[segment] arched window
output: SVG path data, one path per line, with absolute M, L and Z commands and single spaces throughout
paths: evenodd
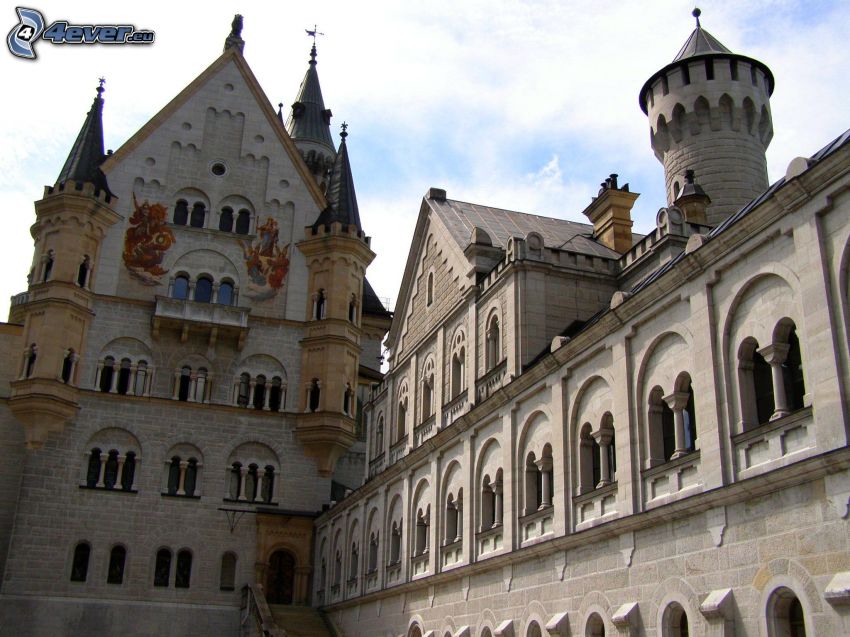
M 137 368 L 134 393 L 139 396 L 146 395 L 148 375 L 148 363 L 144 360 L 140 360 L 137 364 Z
M 205 367 L 200 367 L 197 372 L 194 385 L 194 400 L 202 403 L 206 401 L 207 387 L 207 378 L 208 372 Z
M 111 356 L 106 356 L 103 362 L 99 382 L 99 388 L 101 392 L 110 392 L 112 388 L 113 378 L 115 371 L 114 367 L 115 365 L 115 359 Z
M 588 619 L 586 627 L 586 637 L 605 637 L 606 634 L 604 622 L 598 613 L 592 613 Z
M 180 479 L 180 468 L 181 458 L 178 456 L 174 456 L 171 460 L 168 472 L 168 476 L 167 493 L 170 495 L 177 495 Z
M 352 542 L 351 547 L 349 561 L 349 580 L 352 581 L 356 580 L 357 576 L 359 559 L 359 548 L 356 542 Z
M 77 358 L 77 356 L 73 349 L 69 349 L 64 357 L 61 375 L 62 381 L 66 384 L 71 384 L 74 369 Z
M 198 462 L 196 458 L 190 458 L 186 468 L 184 480 L 184 490 L 186 496 L 194 496 L 197 483 L 198 469 Z
M 221 591 L 231 591 L 235 590 L 236 567 L 238 559 L 236 554 L 228 551 L 224 553 L 221 559 L 220 576 L 219 586 Z
M 107 576 L 107 583 L 112 584 L 122 584 L 124 575 L 126 555 L 126 549 L 120 545 L 116 545 L 111 548 Z
M 181 199 L 176 202 L 173 215 L 173 223 L 176 225 L 187 225 L 189 213 L 188 210 L 188 201 Z
M 179 551 L 177 556 L 175 578 L 175 588 L 189 588 L 190 584 L 192 564 L 192 555 L 190 551 L 184 549 Z
M 542 637 L 542 633 L 539 624 L 535 621 L 530 621 L 526 634 L 526 637 Z
M 217 299 L 217 303 L 221 305 L 233 305 L 234 301 L 234 285 L 228 281 L 224 281 L 219 284 Z
M 99 480 L 101 467 L 101 449 L 97 448 L 94 448 L 90 451 L 87 469 L 86 485 L 91 488 L 94 488 L 97 484 Z
M 199 228 L 203 228 L 205 225 L 206 210 L 204 204 L 201 202 L 195 202 L 192 209 L 189 223 L 191 227 Z
M 371 574 L 377 571 L 378 558 L 379 542 L 378 535 L 375 531 L 370 534 L 369 545 L 367 573 Z
M 353 324 L 357 324 L 357 304 L 355 295 L 352 294 L 351 301 L 350 299 L 349 306 L 348 315 L 349 321 Z
M 70 581 L 75 582 L 85 582 L 87 577 L 91 548 L 87 542 L 80 542 L 75 546 L 72 563 Z
M 525 490 L 524 515 L 528 515 L 538 510 L 542 502 L 542 481 L 534 452 L 529 452 L 526 458 L 525 467 Z
M 228 207 L 223 207 L 220 215 L 219 222 L 219 231 L 230 232 L 233 230 L 234 217 L 232 208 Z
M 244 494 L 246 499 L 252 502 L 256 500 L 258 485 L 258 466 L 252 462 L 248 467 L 248 471 L 245 475 L 245 479 Z
M 689 627 L 687 614 L 684 609 L 680 604 L 673 602 L 665 609 L 662 620 L 663 625 L 662 634 L 666 637 L 689 637 Z
M 121 361 L 119 369 L 116 390 L 118 394 L 126 395 L 130 388 L 131 372 L 132 372 L 131 368 L 132 364 L 129 358 L 125 358 Z
M 170 578 L 172 555 L 171 551 L 166 548 L 162 548 L 157 552 L 156 556 L 154 574 L 154 587 L 168 587 Z
M 462 488 L 455 499 L 452 493 L 448 495 L 446 503 L 445 520 L 445 529 L 444 544 L 450 544 L 460 540 L 462 536 Z
M 25 353 L 24 372 L 24 377 L 27 378 L 31 377 L 37 357 L 37 353 L 38 349 L 36 344 L 32 343 L 27 349 Z
M 485 352 L 486 356 L 486 370 L 491 370 L 499 363 L 501 356 L 500 333 L 498 316 L 493 314 L 488 324 L 486 335 L 486 347 Z
M 320 388 L 318 378 L 313 378 L 308 391 L 308 405 L 309 411 L 314 412 L 319 409 L 320 401 Z
M 134 479 L 136 465 L 136 454 L 132 450 L 126 453 L 121 472 L 121 488 L 126 491 L 133 491 Z
M 461 394 L 466 387 L 465 370 L 465 336 L 462 331 L 458 331 L 453 340 L 451 359 L 451 376 L 450 381 L 451 397 L 454 398 Z
M 113 449 L 108 452 L 107 460 L 105 464 L 104 473 L 104 485 L 106 489 L 113 489 L 117 483 L 119 464 L 118 457 L 119 455 L 117 450 Z
M 579 462 L 578 473 L 579 483 L 578 490 L 580 495 L 591 491 L 595 489 L 601 475 L 600 468 L 600 463 L 598 458 L 599 450 L 598 444 L 592 435 L 592 427 L 590 423 L 586 422 L 581 426 L 579 437 Z
M 172 289 L 172 297 L 176 299 L 187 299 L 189 292 L 189 277 L 182 274 L 175 277 Z
M 480 531 L 483 531 L 500 526 L 503 518 L 502 489 L 502 470 L 497 470 L 495 479 L 491 479 L 489 475 L 485 475 L 482 481 L 482 485 Z
M 376 457 L 384 452 L 384 417 L 382 413 L 378 418 L 375 436 L 375 448 L 373 453 L 373 457 Z
M 239 497 L 241 492 L 242 478 L 242 464 L 237 461 L 232 464 L 229 470 L 228 491 L 229 498 L 236 501 Z
M 352 410 L 352 403 L 353 393 L 351 389 L 350 383 L 346 383 L 345 389 L 343 393 L 342 408 L 343 413 L 350 415 Z
M 805 617 L 803 608 L 799 599 L 793 591 L 786 587 L 782 587 L 775 591 L 769 598 L 767 610 L 768 632 L 768 637 L 806 637 Z
M 263 502 L 270 503 L 273 501 L 274 491 L 274 481 L 275 471 L 273 466 L 267 465 L 264 471 L 261 482 L 261 498 Z
M 660 413 L 662 434 L 663 440 L 663 456 L 665 461 L 669 461 L 672 458 L 676 448 L 675 433 L 675 423 L 674 414 L 667 401 L 662 398 L 660 402 L 661 415 Z
M 90 259 L 88 255 L 85 255 L 83 259 L 78 268 L 77 281 L 78 286 L 84 288 L 88 286 L 90 266 Z
M 399 400 L 397 417 L 396 438 L 396 443 L 406 437 L 406 416 L 408 400 L 406 394 Z
M 771 368 L 759 350 L 758 342 L 751 338 L 747 338 L 742 343 L 739 349 L 739 383 L 743 429 L 746 430 L 769 421 L 775 410 L 774 393 Z
M 791 324 L 785 341 L 789 347 L 784 361 L 781 366 L 783 381 L 788 409 L 793 412 L 804 407 L 805 386 L 800 345 L 795 326 Z
M 235 233 L 244 235 L 250 233 L 251 217 L 250 212 L 246 209 L 241 209 L 238 214 L 236 222 Z
M 428 552 L 429 548 L 429 539 L 430 517 L 428 509 L 424 509 L 420 508 L 417 513 L 416 517 L 414 557 Z
M 422 386 L 422 421 L 426 420 L 431 417 L 434 412 L 434 362 L 432 358 L 428 358 L 425 364 L 424 368 Z
M 264 375 L 258 375 L 255 380 L 253 403 L 253 409 L 261 410 L 265 407 L 266 389 L 266 379 Z
M 334 589 L 338 589 L 340 585 L 342 578 L 342 562 L 341 553 L 338 549 L 335 554 L 334 569 L 334 581 L 333 585 Z
M 211 279 L 205 276 L 200 276 L 195 283 L 194 296 L 194 301 L 203 303 L 207 303 L 211 302 L 212 296 L 212 291 L 213 283 Z
M 426 305 L 428 306 L 432 305 L 433 301 L 434 276 L 432 272 L 429 272 L 427 280 L 427 284 Z
M 191 387 L 191 377 L 192 369 L 188 366 L 182 366 L 178 382 L 178 400 L 183 401 L 188 401 Z
M 43 275 L 42 281 L 47 282 L 51 277 L 54 264 L 55 253 L 54 250 L 50 249 L 47 254 L 47 257 L 44 264 Z
M 402 525 L 401 521 L 393 521 L 391 535 L 389 561 L 389 565 L 393 565 L 399 563 L 401 554 L 400 552 L 401 548 Z
M 325 319 L 326 309 L 326 298 L 324 289 L 319 289 L 316 295 L 315 304 L 314 320 Z
M 271 386 L 269 390 L 269 410 L 276 412 L 281 410 L 284 404 L 284 394 L 282 380 L 279 376 L 274 376 L 272 380 Z
M 250 391 L 250 375 L 247 373 L 241 373 L 238 388 L 237 405 L 243 407 L 247 407 L 249 401 Z

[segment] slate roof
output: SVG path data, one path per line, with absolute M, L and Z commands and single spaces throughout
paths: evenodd
M 491 238 L 494 246 L 506 248 L 509 237 L 524 237 L 533 230 L 542 236 L 545 247 L 567 250 L 589 255 L 615 259 L 620 257 L 618 253 L 592 239 L 593 226 L 589 224 L 513 211 L 448 199 L 443 200 L 429 199 L 429 204 L 445 225 L 462 251 L 469 244 L 472 231 L 476 226 L 485 230 Z M 640 235 L 634 235 L 639 241 Z
M 368 280 L 364 278 L 363 289 L 363 313 L 373 315 L 392 317 L 392 312 L 388 311 L 378 297 Z
M 341 132 L 341 141 L 331 174 L 326 196 L 329 205 L 320 214 L 313 226 L 315 228 L 338 221 L 346 226 L 353 226 L 362 231 L 355 190 L 346 143 L 347 132 Z
M 72 180 L 78 183 L 93 183 L 97 189 L 102 190 L 111 195 L 106 178 L 100 167 L 105 158 L 103 136 L 102 111 L 104 102 L 102 96 L 104 90 L 102 83 L 97 89 L 97 94 L 61 171 L 56 181 L 57 186 L 63 184 L 67 181 Z
M 724 53 L 729 54 L 733 52 L 726 47 L 718 40 L 706 30 L 699 26 L 697 26 L 688 38 L 673 61 L 676 62 L 693 56 L 711 53 Z
M 311 141 L 325 145 L 334 153 L 335 149 L 329 127 L 331 111 L 325 108 L 316 67 L 316 48 L 314 43 L 311 50 L 309 65 L 301 85 L 290 115 L 286 123 L 286 128 L 293 140 L 300 141 Z

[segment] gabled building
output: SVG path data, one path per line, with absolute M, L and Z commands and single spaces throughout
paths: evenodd
M 367 406 L 369 465 L 366 484 L 316 520 L 314 597 L 341 634 L 469 637 L 758 635 L 762 636 L 841 635 L 850 631 L 850 532 L 849 380 L 850 135 L 847 131 L 815 154 L 791 160 L 784 178 L 769 186 L 764 153 L 773 133 L 769 101 L 775 79 L 765 63 L 732 52 L 701 27 L 695 29 L 674 59 L 646 81 L 638 100 L 649 118 L 651 147 L 665 168 L 668 200 L 647 235 L 633 233 L 630 211 L 637 196 L 612 173 L 583 213 L 589 223 L 552 219 L 449 199 L 445 191 L 432 187 L 423 199 L 388 340 L 390 370 Z

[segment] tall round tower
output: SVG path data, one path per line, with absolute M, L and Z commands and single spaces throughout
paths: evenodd
M 668 204 L 675 203 L 686 184 L 685 171 L 693 169 L 697 181 L 711 200 L 706 212 L 706 223 L 716 226 L 768 188 L 765 151 L 774 135 L 769 100 L 774 88 L 774 78 L 769 68 L 760 61 L 733 53 L 699 25 L 700 10 L 695 8 L 696 27 L 672 62 L 651 76 L 642 87 L 639 98 L 640 106 L 649 118 L 653 151 L 664 166 Z

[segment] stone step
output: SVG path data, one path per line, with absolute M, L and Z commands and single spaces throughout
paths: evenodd
M 278 627 L 286 631 L 287 637 L 332 637 L 323 619 L 317 610 L 310 607 L 286 605 L 269 604 L 269 608 Z

